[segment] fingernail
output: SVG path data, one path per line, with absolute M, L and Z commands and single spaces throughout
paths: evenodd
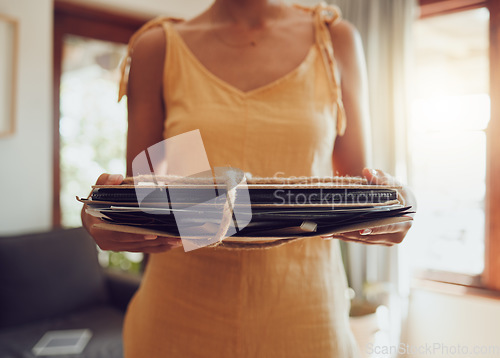
M 370 172 L 372 176 L 376 176 L 374 177 L 378 176 L 378 171 L 374 169 L 369 169 Z
M 144 238 L 146 240 L 155 240 L 157 237 L 157 235 L 153 235 L 152 234 L 148 235 L 145 235 Z
M 322 236 L 320 237 L 324 240 L 330 240 L 334 237 L 332 236 Z
M 372 233 L 372 229 L 367 228 L 369 229 L 360 230 L 360 235 L 370 235 Z
M 115 182 L 119 182 L 123 181 L 123 176 L 120 174 L 112 174 L 108 177 L 108 181 Z

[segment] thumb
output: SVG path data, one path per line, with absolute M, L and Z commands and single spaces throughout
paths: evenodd
M 120 174 L 110 174 L 104 173 L 99 176 L 99 177 L 96 182 L 96 185 L 117 185 L 121 184 L 123 180 L 123 176 Z
M 377 170 L 369 168 L 364 168 L 362 171 L 362 175 L 367 179 L 370 184 L 377 184 L 378 174 Z
M 385 185 L 399 186 L 402 184 L 392 176 L 388 174 L 381 170 L 377 170 L 368 168 L 364 168 L 362 172 L 363 176 L 365 176 L 368 181 L 370 184 Z

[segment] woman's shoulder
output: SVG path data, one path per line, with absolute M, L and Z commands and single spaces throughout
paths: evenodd
M 168 24 L 173 24 L 183 22 L 184 20 L 180 18 L 164 17 L 157 17 L 147 22 L 139 29 L 135 33 L 130 39 L 129 46 L 132 52 L 139 48 L 142 51 L 165 50 L 166 37 L 165 32 Z
M 332 40 L 336 39 L 337 41 L 343 39 L 351 41 L 356 37 L 360 35 L 357 29 L 353 24 L 348 21 L 344 19 L 340 19 L 340 20 L 335 22 L 328 25 L 332 39 Z
M 345 67 L 344 65 L 357 59 L 361 55 L 362 49 L 362 41 L 358 30 L 353 24 L 343 19 L 329 25 L 329 29 L 332 43 L 335 52 L 335 56 L 341 67 Z
M 147 23 L 143 26 L 130 38 L 126 56 L 122 63 L 121 70 L 121 77 L 118 101 L 120 101 L 123 96 L 127 94 L 129 81 L 131 76 L 129 73 L 139 72 L 145 74 L 157 72 L 162 70 L 164 61 L 166 56 L 166 37 L 163 23 L 158 18 Z
M 182 19 L 178 19 L 162 17 L 158 17 L 144 24 L 131 38 L 129 44 L 129 52 L 132 62 L 142 60 L 148 63 L 152 62 L 155 59 L 160 59 L 164 60 L 165 56 L 167 41 L 166 30 L 167 32 L 167 23 L 174 23 L 182 21 Z
M 131 45 L 130 52 L 130 64 L 131 72 L 138 72 L 143 74 L 156 73 L 163 70 L 163 66 L 166 56 L 166 38 L 164 30 L 160 27 L 156 26 L 148 29 L 139 34 Z
M 165 32 L 167 28 L 166 24 L 172 24 L 184 21 L 184 19 L 167 17 L 157 17 L 147 22 L 131 37 L 129 45 L 131 47 L 132 53 L 137 48 L 150 51 L 158 48 L 165 49 L 166 37 Z
M 146 52 L 157 51 L 165 48 L 166 38 L 164 29 L 160 26 L 156 26 L 147 29 L 143 31 L 136 37 L 131 45 L 132 49 L 132 53 L 138 52 L 140 49 L 140 52 Z

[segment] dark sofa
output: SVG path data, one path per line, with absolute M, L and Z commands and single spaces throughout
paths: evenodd
M 121 332 L 124 313 L 130 299 L 139 286 L 140 278 L 119 273 L 113 273 L 103 269 L 98 265 L 96 245 L 83 228 L 76 228 L 34 234 L 4 237 L 0 237 L 0 358 L 23 357 L 35 357 L 31 350 L 47 330 L 90 329 L 93 335 L 82 354 L 67 357 L 100 357 L 111 358 L 123 356 Z

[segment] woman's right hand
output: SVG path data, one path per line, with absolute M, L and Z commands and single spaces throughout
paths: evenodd
M 176 238 L 161 237 L 154 235 L 145 235 L 125 233 L 105 230 L 93 227 L 94 224 L 103 222 L 98 218 L 86 213 L 87 204 L 84 204 L 81 214 L 83 225 L 96 242 L 99 247 L 103 250 L 139 252 L 148 253 L 156 253 L 168 251 L 171 249 L 182 246 L 181 240 Z M 101 174 L 95 185 L 117 185 L 121 184 L 123 180 L 123 176 L 119 174 Z

